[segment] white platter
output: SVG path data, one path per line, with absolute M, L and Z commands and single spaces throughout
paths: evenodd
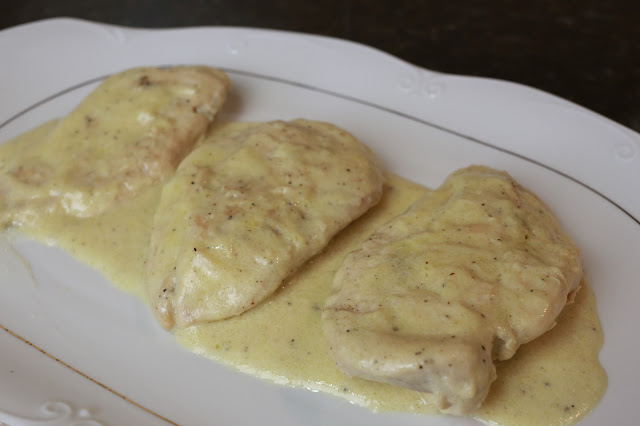
M 348 42 L 316 36 L 242 28 L 198 28 L 163 30 L 128 29 L 69 19 L 53 19 L 0 31 L 0 143 L 46 120 L 64 115 L 105 76 L 126 68 L 142 65 L 207 64 L 227 70 L 235 89 L 224 114 L 233 120 L 269 120 L 302 117 L 330 121 L 348 130 L 372 147 L 394 172 L 434 188 L 454 169 L 476 162 L 505 170 L 544 198 L 583 251 L 584 270 L 596 296 L 606 341 L 600 356 L 609 378 L 609 387 L 601 403 L 584 419 L 584 425 L 634 424 L 640 340 L 637 332 L 640 266 L 640 135 L 574 104 L 533 89 L 500 81 L 440 74 L 413 66 L 373 49 Z M 169 334 L 159 329 L 145 305 L 111 287 L 99 274 L 80 264 L 61 251 L 25 240 L 0 247 L 0 423 L 14 425 L 115 424 L 167 424 L 164 419 L 183 425 L 388 425 L 475 425 L 473 419 L 373 413 L 331 396 L 271 384 L 238 373 L 178 348 Z

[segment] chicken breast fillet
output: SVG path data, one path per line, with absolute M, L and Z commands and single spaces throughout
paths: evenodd
M 329 124 L 302 120 L 287 123 L 279 121 L 242 127 L 237 122 L 238 132 L 227 129 L 194 150 L 181 164 L 174 177 L 165 185 L 154 221 L 148 264 L 148 287 L 151 306 L 160 324 L 166 328 L 222 319 L 242 313 L 259 303 L 278 288 L 284 280 L 324 247 L 336 233 L 380 200 L 384 177 L 371 151 L 345 131 Z
M 202 66 L 189 66 L 163 69 L 151 68 L 130 69 L 107 78 L 44 138 L 38 143 L 28 145 L 7 163 L 2 165 L 0 177 L 0 198 L 3 207 L 0 213 L 0 224 L 27 221 L 38 212 L 52 213 L 56 212 L 81 217 L 93 216 L 124 200 L 132 198 L 142 190 L 172 175 L 176 167 L 204 132 L 223 104 L 230 84 L 227 76 L 219 70 Z
M 359 250 L 348 255 L 335 275 L 332 291 L 323 312 L 324 333 L 330 346 L 330 353 L 345 374 L 388 383 L 430 393 L 435 404 L 445 413 L 465 414 L 480 406 L 497 374 L 493 361 L 511 358 L 519 346 L 539 336 L 554 326 L 556 317 L 578 289 L 581 278 L 581 264 L 578 249 L 560 229 L 550 210 L 536 196 L 519 185 L 508 174 L 473 165 L 455 172 L 437 189 L 416 202 L 411 208 L 376 231 Z

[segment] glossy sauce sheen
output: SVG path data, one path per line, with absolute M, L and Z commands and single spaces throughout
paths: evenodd
M 346 254 L 354 250 L 379 226 L 402 212 L 429 190 L 392 175 L 381 202 L 335 237 L 324 251 L 309 262 L 263 303 L 239 316 L 175 331 L 177 341 L 190 350 L 245 372 L 283 384 L 326 391 L 377 411 L 405 411 L 435 415 L 437 410 L 418 392 L 385 384 L 347 377 L 339 371 L 329 356 L 322 330 L 321 313 L 332 283 L 333 275 Z M 569 424 L 578 421 L 596 405 L 606 388 L 606 375 L 597 358 L 603 339 L 593 294 L 584 280 L 574 303 L 567 306 L 558 319 L 558 325 L 538 339 L 521 347 L 512 359 L 497 363 L 498 377 L 482 407 L 472 414 L 478 419 L 497 424 Z M 44 216 L 21 228 L 22 232 L 42 242 L 57 245 L 103 273 L 116 286 L 148 303 L 144 272 L 153 215 L 160 198 L 160 186 L 154 186 L 138 197 L 95 217 Z M 6 161 L 24 144 L 47 135 L 54 126 L 53 121 L 0 147 L 0 174 Z

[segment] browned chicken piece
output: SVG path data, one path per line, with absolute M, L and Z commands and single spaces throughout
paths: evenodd
M 288 123 L 279 121 L 261 124 L 233 124 L 223 128 L 185 158 L 172 179 L 164 186 L 160 204 L 155 216 L 148 263 L 148 289 L 151 306 L 160 324 L 167 328 L 223 319 L 251 309 L 276 290 L 284 280 L 324 247 L 336 233 L 379 201 L 382 193 L 383 175 L 372 152 L 348 133 L 330 124 L 296 119 Z
M 335 275 L 333 288 L 323 313 L 323 328 L 332 356 L 341 370 L 348 375 L 389 383 L 427 393 L 442 412 L 453 414 L 469 413 L 482 404 L 496 375 L 494 361 L 511 358 L 519 346 L 541 335 L 554 326 L 557 316 L 579 287 L 582 272 L 578 247 L 561 231 L 556 220 L 546 205 L 505 173 L 477 166 L 455 171 L 438 189 L 416 202 L 411 208 L 376 231 L 359 250 L 348 255 Z
M 81 217 L 95 216 L 122 201 L 134 197 L 144 189 L 168 178 L 195 143 L 204 133 L 224 102 L 230 82 L 226 74 L 218 70 L 202 66 L 187 66 L 163 69 L 151 68 L 130 69 L 107 78 L 46 136 L 36 143 L 22 144 L 23 148 L 0 166 L 0 224 L 27 222 L 38 213 L 60 213 Z

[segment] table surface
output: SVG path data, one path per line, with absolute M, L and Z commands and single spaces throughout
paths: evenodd
M 113 0 L 109 1 L 83 0 L 7 0 L 0 15 L 0 29 L 45 18 L 67 16 L 120 25 L 157 28 L 195 26 L 240 26 L 276 29 L 326 35 L 359 42 L 380 49 L 424 68 L 442 72 L 503 79 L 529 85 L 575 102 L 640 132 L 640 3 L 636 0 L 603 1 L 587 0 L 490 1 L 328 0 L 320 2 L 287 0 Z

